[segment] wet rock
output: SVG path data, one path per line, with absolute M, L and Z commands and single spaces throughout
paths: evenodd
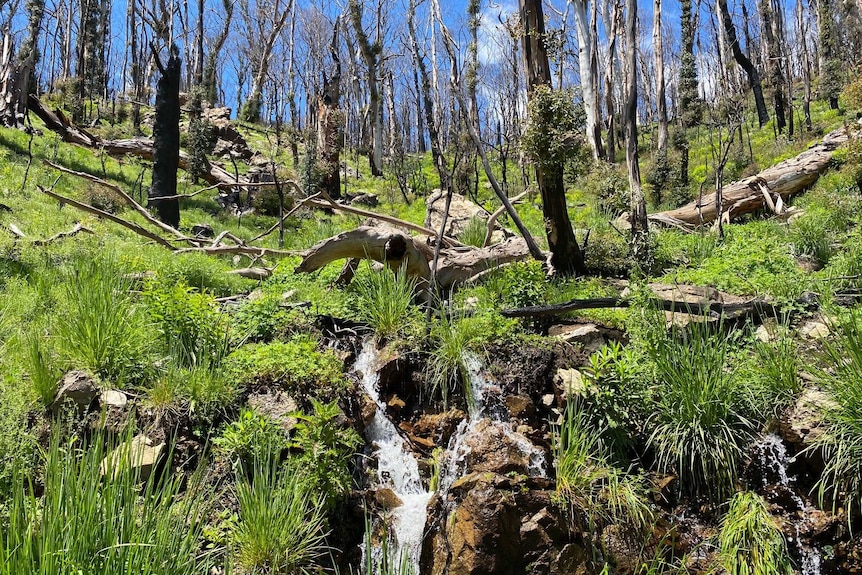
M 575 543 L 571 543 L 564 546 L 556 556 L 551 567 L 551 573 L 563 575 L 563 574 L 578 575 L 587 575 L 588 571 L 588 563 L 591 557 L 587 550 L 584 546 Z
M 123 392 L 111 389 L 102 391 L 99 397 L 99 402 L 102 407 L 121 409 L 125 408 L 128 403 L 128 398 Z
M 529 396 L 519 395 L 510 395 L 505 398 L 505 403 L 510 415 L 512 418 L 521 419 L 532 416 L 535 412 L 535 406 L 532 400 Z
M 453 408 L 445 412 L 430 414 L 424 414 L 412 425 L 411 432 L 418 437 L 427 439 L 438 445 L 444 446 L 448 444 L 451 437 L 453 435 L 459 424 L 467 415 L 461 410 Z
M 104 458 L 100 466 L 100 471 L 103 476 L 114 476 L 127 466 L 138 475 L 139 481 L 147 481 L 155 467 L 159 462 L 166 446 L 164 442 L 156 443 L 144 434 L 136 435 L 127 445 L 121 445 L 115 449 Z
M 823 415 L 826 410 L 835 404 L 833 399 L 824 391 L 819 388 L 813 387 L 803 391 L 793 406 L 786 410 L 779 421 L 780 436 L 799 451 L 810 445 L 823 433 Z
M 636 572 L 639 566 L 640 552 L 643 543 L 642 538 L 626 531 L 626 528 L 618 525 L 609 525 L 603 530 L 601 535 L 605 549 L 615 566 L 614 575 L 630 575 Z
M 469 450 L 466 456 L 467 472 L 490 472 L 500 474 L 514 472 L 524 474 L 528 474 L 531 461 L 536 449 L 526 437 L 505 427 L 505 424 L 485 419 L 479 422 L 467 436 L 464 441 Z
M 54 409 L 59 408 L 65 401 L 70 401 L 81 408 L 88 408 L 99 395 L 99 390 L 96 379 L 88 373 L 83 371 L 76 370 L 67 372 L 59 383 L 58 390 L 51 408 Z
M 374 496 L 375 502 L 384 509 L 393 509 L 402 506 L 403 502 L 391 488 L 382 488 L 375 491 Z
M 364 394 L 360 394 L 360 416 L 363 428 L 370 425 L 376 413 L 377 406 L 373 400 L 368 396 Z
M 276 390 L 261 394 L 255 394 L 248 397 L 247 405 L 262 415 L 266 416 L 276 422 L 286 431 L 292 430 L 298 422 L 297 418 L 292 415 L 299 410 L 297 402 L 289 395 L 280 390 Z

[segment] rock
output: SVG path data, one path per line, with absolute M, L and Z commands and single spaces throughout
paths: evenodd
M 571 396 L 577 396 L 583 393 L 586 388 L 586 383 L 581 372 L 576 369 L 558 369 L 556 375 L 555 382 L 560 394 L 563 398 L 567 398 Z
M 363 394 L 359 397 L 361 402 L 360 409 L 360 416 L 364 427 L 366 427 L 370 424 L 376 413 L 377 405 L 368 395 Z
M 389 510 L 402 506 L 403 502 L 391 488 L 382 488 L 375 491 L 374 496 L 375 502 L 384 509 Z
M 605 344 L 605 340 L 600 329 L 594 324 L 583 324 L 569 325 L 561 324 L 552 326 L 548 329 L 548 335 L 569 343 L 578 344 L 583 348 L 585 352 L 591 354 L 598 350 Z
M 445 235 L 452 237 L 456 237 L 462 233 L 473 219 L 479 219 L 486 223 L 489 217 L 488 212 L 465 196 L 457 193 L 453 193 L 449 213 Z M 426 217 L 423 225 L 431 229 L 439 230 L 441 223 L 447 195 L 440 190 L 435 190 L 426 200 Z M 493 233 L 491 243 L 497 243 L 514 234 L 497 224 Z
M 144 434 L 136 435 L 127 445 L 120 445 L 104 458 L 100 467 L 100 471 L 103 476 L 109 475 L 113 478 L 123 467 L 127 465 L 138 474 L 139 481 L 146 481 L 159 461 L 166 445 L 164 442 L 156 444 Z
M 586 575 L 591 556 L 585 547 L 576 543 L 571 543 L 564 546 L 558 554 L 551 566 L 551 573 L 563 575 Z
M 356 196 L 351 199 L 349 203 L 352 205 L 358 205 L 370 207 L 375 207 L 379 205 L 379 199 L 377 195 L 369 193 L 364 193 Z
M 282 391 L 278 390 L 260 394 L 250 395 L 247 401 L 248 407 L 278 423 L 285 431 L 289 431 L 293 429 L 298 422 L 297 418 L 292 415 L 299 410 L 297 402 L 289 395 Z
M 643 543 L 638 537 L 633 537 L 618 525 L 608 525 L 602 532 L 603 546 L 615 566 L 614 571 L 614 575 L 633 575 L 637 570 L 640 563 L 640 553 Z
M 63 377 L 58 386 L 58 390 L 51 408 L 57 408 L 65 402 L 69 400 L 81 408 L 88 408 L 99 395 L 99 390 L 96 379 L 86 372 L 78 370 L 74 370 L 66 373 Z
M 764 324 L 759 326 L 755 332 L 755 338 L 759 341 L 764 343 L 768 343 L 774 340 L 774 335 L 768 327 Z
M 463 441 L 469 450 L 466 456 L 466 464 L 467 472 L 490 472 L 500 474 L 512 472 L 523 474 L 528 474 L 531 460 L 539 451 L 525 436 L 507 428 L 505 424 L 487 419 L 483 419 L 469 432 Z
M 438 445 L 447 445 L 451 437 L 457 428 L 460 422 L 465 419 L 466 415 L 464 412 L 458 409 L 453 408 L 445 412 L 430 414 L 423 414 L 412 427 L 411 431 L 415 436 L 427 439 Z
M 387 401 L 387 406 L 392 409 L 398 411 L 402 410 L 406 407 L 406 403 L 395 394 L 392 394 Z
M 191 229 L 193 236 L 200 238 L 213 238 L 215 234 L 213 229 L 211 225 L 204 223 L 199 223 L 193 225 Z
M 830 330 L 829 326 L 821 321 L 814 320 L 810 320 L 801 325 L 798 330 L 801 336 L 810 339 L 824 339 L 830 334 Z
M 779 420 L 779 430 L 782 438 L 797 449 L 801 450 L 809 446 L 824 432 L 823 425 L 823 414 L 829 408 L 836 405 L 833 399 L 824 391 L 818 388 L 807 388 L 800 395 L 793 406 L 787 409 Z
M 100 394 L 99 401 L 101 406 L 119 409 L 124 409 L 128 402 L 128 398 L 123 392 L 116 390 L 105 390 Z
M 541 400 L 542 400 L 542 404 L 546 407 L 551 407 L 553 406 L 555 402 L 555 398 L 554 394 L 543 394 Z
M 535 406 L 532 400 L 529 396 L 521 395 L 510 395 L 505 397 L 505 403 L 510 415 L 512 418 L 523 419 L 532 416 L 535 412 Z
M 823 264 L 817 257 L 805 254 L 796 257 L 796 264 L 801 270 L 807 273 L 813 273 L 823 268 Z

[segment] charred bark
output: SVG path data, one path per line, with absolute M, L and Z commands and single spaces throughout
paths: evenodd
M 154 48 L 154 58 L 161 75 L 157 85 L 154 126 L 153 161 L 152 185 L 148 195 L 149 199 L 148 206 L 154 208 L 159 219 L 174 228 L 178 228 L 180 219 L 179 199 L 158 199 L 177 195 L 177 172 L 179 167 L 180 137 L 179 125 L 180 113 L 179 88 L 180 84 L 181 62 L 176 45 L 171 45 L 169 59 L 164 67 L 161 62 Z

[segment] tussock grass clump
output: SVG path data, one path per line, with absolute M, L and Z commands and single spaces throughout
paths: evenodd
M 788 555 L 784 537 L 768 512 L 765 501 L 753 492 L 740 492 L 735 495 L 730 503 L 728 512 L 722 522 L 718 537 L 718 563 L 715 572 L 726 573 L 730 575 L 790 575 L 794 572 Z
M 419 319 L 417 307 L 413 305 L 413 297 L 416 290 L 416 280 L 407 274 L 406 263 L 393 273 L 387 269 L 377 272 L 371 271 L 357 276 L 353 283 L 356 296 L 356 312 L 360 320 L 367 322 L 374 330 L 378 339 L 386 340 L 409 334 L 416 325 Z
M 8 505 L 8 522 L 0 532 L 0 575 L 35 575 L 83 573 L 95 575 L 195 575 L 208 572 L 217 562 L 216 554 L 199 548 L 209 501 L 191 483 L 182 498 L 178 497 L 183 481 L 181 477 L 164 478 L 154 474 L 145 481 L 132 467 L 119 463 L 120 472 L 103 477 L 100 465 L 112 446 L 98 435 L 93 444 L 86 449 L 62 444 L 55 436 L 45 457 L 45 496 L 41 499 L 28 490 L 24 470 L 19 468 L 16 479 L 20 488 L 15 490 Z
M 481 247 L 483 246 L 487 230 L 487 221 L 478 217 L 471 217 L 457 238 L 464 244 L 470 246 Z
M 817 485 L 821 500 L 830 499 L 835 509 L 843 503 L 849 519 L 862 512 L 862 310 L 857 308 L 841 319 L 836 342 L 826 346 L 826 356 L 830 363 L 831 373 L 824 371 L 821 375 L 822 384 L 828 391 L 836 403 L 825 412 L 826 431 L 812 448 L 822 450 L 825 462 L 825 468 Z
M 726 364 L 730 346 L 721 326 L 714 327 L 702 322 L 693 322 L 685 329 L 674 329 L 657 337 L 650 351 L 657 381 L 655 410 L 646 425 L 653 430 L 647 443 L 656 453 L 658 466 L 662 471 L 676 473 L 684 490 L 718 500 L 732 491 L 745 444 L 752 435 L 752 423 L 747 419 L 743 384 L 728 371 Z
M 42 405 L 49 406 L 55 399 L 62 373 L 58 366 L 54 352 L 47 344 L 45 340 L 46 335 L 38 330 L 31 330 L 24 335 L 22 343 L 24 363 L 32 388 Z
M 71 363 L 90 370 L 111 384 L 121 386 L 139 378 L 146 366 L 152 340 L 142 306 L 135 300 L 130 290 L 130 283 L 111 262 L 99 259 L 87 260 L 81 258 L 75 265 L 75 270 L 67 273 L 63 280 L 61 290 L 67 309 L 57 316 L 56 327 L 60 350 Z
M 315 561 L 325 553 L 325 516 L 322 496 L 313 492 L 303 479 L 298 470 L 290 466 L 279 468 L 273 463 L 258 463 L 250 477 L 240 478 L 236 488 L 240 514 L 240 521 L 235 533 L 235 543 L 239 564 L 249 573 L 313 573 Z
M 439 315 L 431 330 L 431 346 L 426 367 L 426 391 L 429 397 L 442 399 L 444 405 L 448 405 L 449 394 L 461 385 L 468 402 L 472 403 L 471 391 L 467 363 L 467 356 L 473 335 L 466 322 L 457 320 L 448 316 L 444 309 Z
M 626 525 L 638 529 L 646 527 L 652 520 L 652 512 L 644 497 L 646 487 L 642 476 L 626 473 L 613 465 L 609 449 L 601 440 L 604 430 L 591 426 L 587 415 L 575 401 L 569 401 L 561 424 L 553 429 L 553 450 L 556 473 L 557 493 L 574 511 L 586 514 L 591 524 L 597 521 Z

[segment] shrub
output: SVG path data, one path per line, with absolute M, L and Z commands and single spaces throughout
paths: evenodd
M 235 533 L 235 542 L 239 563 L 248 573 L 267 573 L 280 574 L 311 573 L 315 562 L 326 550 L 324 527 L 325 518 L 322 496 L 313 492 L 305 482 L 299 469 L 292 466 L 279 468 L 272 462 L 260 462 L 255 468 L 251 477 L 244 477 L 238 481 L 236 489 L 240 515 L 240 520 Z
M 227 325 L 213 297 L 181 283 L 169 287 L 152 282 L 145 292 L 145 299 L 151 317 L 161 336 L 164 347 L 172 352 L 179 364 L 183 366 L 191 366 L 208 356 L 218 362 L 223 354 L 226 341 Z
M 62 282 L 61 291 L 68 309 L 56 316 L 56 331 L 61 351 L 69 361 L 90 370 L 111 384 L 120 386 L 127 383 L 140 380 L 151 346 L 147 325 L 142 308 L 134 299 L 130 291 L 130 284 L 110 262 L 97 260 L 79 260 L 75 272 L 68 272 Z
M 597 207 L 610 219 L 615 218 L 629 209 L 630 196 L 628 181 L 615 165 L 604 162 L 598 162 L 586 178 L 585 191 L 595 199 Z
M 727 514 L 723 518 L 718 537 L 718 568 L 729 575 L 790 575 L 794 572 L 789 558 L 785 541 L 780 529 L 770 515 L 765 502 L 760 496 L 751 492 L 739 492 L 732 498 Z
M 44 498 L 40 499 L 27 488 L 26 470 L 19 468 L 16 477 L 19 486 L 9 504 L 8 524 L 0 531 L 0 575 L 34 575 L 48 573 L 74 573 L 148 575 L 190 575 L 208 572 L 217 562 L 215 553 L 200 549 L 199 543 L 207 513 L 208 501 L 193 482 L 189 482 L 182 498 L 178 495 L 186 477 L 163 478 L 154 474 L 145 479 L 131 466 L 119 462 L 120 473 L 103 475 L 101 465 L 112 446 L 100 435 L 85 451 L 74 445 L 62 445 L 55 435 L 46 454 L 44 480 Z M 129 457 L 128 443 L 121 443 L 117 448 L 126 449 L 124 457 Z
M 358 275 L 352 284 L 356 294 L 356 313 L 361 320 L 366 322 L 373 328 L 378 339 L 385 340 L 410 334 L 419 321 L 418 308 L 412 303 L 417 284 L 416 280 L 407 274 L 406 262 L 393 273 L 389 269 Z
M 661 332 L 649 350 L 657 381 L 655 409 L 647 424 L 652 430 L 647 444 L 656 451 L 658 467 L 663 471 L 676 473 L 684 491 L 718 500 L 733 489 L 744 444 L 751 437 L 752 428 L 743 408 L 742 385 L 725 369 L 730 345 L 721 328 L 695 321 L 685 329 L 674 328 L 670 333 Z
M 126 205 L 122 197 L 115 191 L 95 183 L 90 183 L 84 188 L 83 197 L 83 201 L 96 208 L 112 214 L 120 212 Z
M 362 440 L 358 433 L 346 424 L 346 419 L 336 402 L 325 403 L 312 399 L 312 409 L 310 414 L 295 413 L 299 421 L 295 428 L 291 446 L 301 450 L 301 454 L 295 457 L 292 462 L 306 478 L 308 484 L 323 496 L 323 504 L 330 510 L 338 500 L 348 492 L 352 484 L 348 466 Z
M 322 401 L 330 401 L 341 396 L 347 389 L 347 382 L 342 370 L 341 361 L 330 351 L 321 352 L 317 350 L 317 342 L 307 336 L 297 335 L 287 342 L 274 342 L 267 344 L 249 344 L 242 347 L 227 357 L 225 367 L 229 377 L 242 385 L 254 387 L 279 387 L 291 393 L 296 400 L 308 402 L 313 397 Z
M 835 509 L 842 504 L 847 511 L 848 519 L 862 511 L 862 311 L 855 309 L 841 319 L 836 343 L 826 345 L 826 356 L 830 363 L 829 370 L 821 373 L 822 384 L 828 391 L 836 403 L 823 414 L 827 429 L 812 448 L 823 451 L 825 468 L 817 484 L 821 500 L 830 499 Z
M 281 453 L 288 445 L 288 436 L 280 424 L 272 419 L 251 409 L 242 409 L 238 419 L 228 424 L 214 441 L 217 451 L 236 465 L 241 466 L 245 469 L 252 469 L 255 462 L 278 461 Z
M 581 134 L 584 119 L 576 106 L 571 92 L 564 90 L 554 90 L 546 86 L 536 86 L 528 104 L 527 123 L 522 140 L 522 146 L 525 153 L 535 162 L 549 168 L 562 167 L 568 159 L 577 155 L 583 144 Z

